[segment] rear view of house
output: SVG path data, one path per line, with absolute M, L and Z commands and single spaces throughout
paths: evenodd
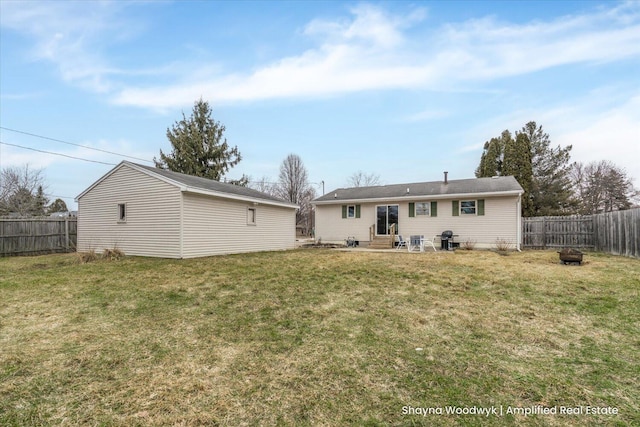
M 445 173 L 444 181 L 401 184 L 369 187 L 341 188 L 330 192 L 314 200 L 316 212 L 316 237 L 325 241 L 343 241 L 350 236 L 366 244 L 375 240 L 384 242 L 392 231 L 391 226 L 395 227 L 396 233 L 404 236 L 421 235 L 432 238 L 448 230 L 452 230 L 456 242 L 471 242 L 478 248 L 494 248 L 497 240 L 510 243 L 514 249 L 519 249 L 521 244 L 521 196 L 524 191 L 513 176 L 474 179 L 448 180 Z
M 248 188 L 123 161 L 78 196 L 78 251 L 101 250 L 117 247 L 128 255 L 174 258 L 188 258 L 231 253 L 293 249 L 295 245 L 295 215 L 297 206 Z

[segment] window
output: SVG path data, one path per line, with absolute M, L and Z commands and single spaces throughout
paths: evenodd
M 474 200 L 470 201 L 461 201 L 460 204 L 460 213 L 462 214 L 475 215 L 476 213 L 476 202 L 477 201 Z
M 256 209 L 254 208 L 248 208 L 247 211 L 247 225 L 255 225 L 256 223 Z
M 126 222 L 126 204 L 118 204 L 118 222 Z
M 409 217 L 423 216 L 432 217 L 437 217 L 437 201 L 432 201 L 430 202 L 412 202 L 408 204 L 409 211 L 408 214 Z
M 452 216 L 466 215 L 470 215 L 485 216 L 485 199 L 479 199 L 477 200 L 470 200 L 464 201 L 452 200 Z
M 342 205 L 342 218 L 345 219 L 360 218 L 361 212 L 361 206 L 359 205 Z
M 416 216 L 422 215 L 426 216 L 430 216 L 430 203 L 426 202 L 415 203 L 415 212 Z

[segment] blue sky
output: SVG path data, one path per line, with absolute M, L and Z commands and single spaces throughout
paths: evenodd
M 450 179 L 473 177 L 485 141 L 507 129 L 513 132 L 532 120 L 542 125 L 554 145 L 573 145 L 572 161 L 609 160 L 624 168 L 640 187 L 640 2 L 602 1 L 483 2 L 479 1 L 394 2 L 236 2 L 0 1 L 0 126 L 151 161 L 161 150 L 170 150 L 165 131 L 201 97 L 211 104 L 214 118 L 225 124 L 227 141 L 238 147 L 244 159 L 226 176 L 276 181 L 280 163 L 290 152 L 300 155 L 319 194 L 324 180 L 326 191 L 347 185 L 348 177 L 358 170 L 379 175 L 383 184 L 438 180 L 447 169 Z M 61 195 L 70 207 L 75 208 L 74 198 L 113 166 L 31 151 L 11 144 L 112 164 L 129 158 L 0 129 L 0 167 L 28 165 L 43 169 L 51 200 Z

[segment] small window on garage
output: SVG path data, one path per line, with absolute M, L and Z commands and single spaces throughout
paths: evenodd
M 247 211 L 247 224 L 250 225 L 256 225 L 256 209 L 254 208 L 248 208 Z
M 126 222 L 126 215 L 127 213 L 126 204 L 122 203 L 120 204 L 118 204 L 118 222 L 119 222 L 123 223 Z

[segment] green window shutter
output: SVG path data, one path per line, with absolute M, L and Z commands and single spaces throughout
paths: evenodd
M 431 204 L 431 217 L 437 217 L 437 201 L 432 201 Z
M 346 205 L 342 205 L 342 217 L 343 219 L 347 218 L 347 207 Z
M 415 217 L 415 203 L 411 202 L 410 204 L 409 202 L 409 211 L 408 216 L 411 217 Z
M 361 216 L 361 205 L 356 205 L 355 208 L 355 216 L 356 218 L 360 218 Z
M 479 199 L 477 202 L 477 215 L 482 216 L 484 215 L 485 205 L 485 200 L 483 199 Z
M 452 202 L 452 216 L 459 216 L 459 201 L 455 200 L 453 201 Z

